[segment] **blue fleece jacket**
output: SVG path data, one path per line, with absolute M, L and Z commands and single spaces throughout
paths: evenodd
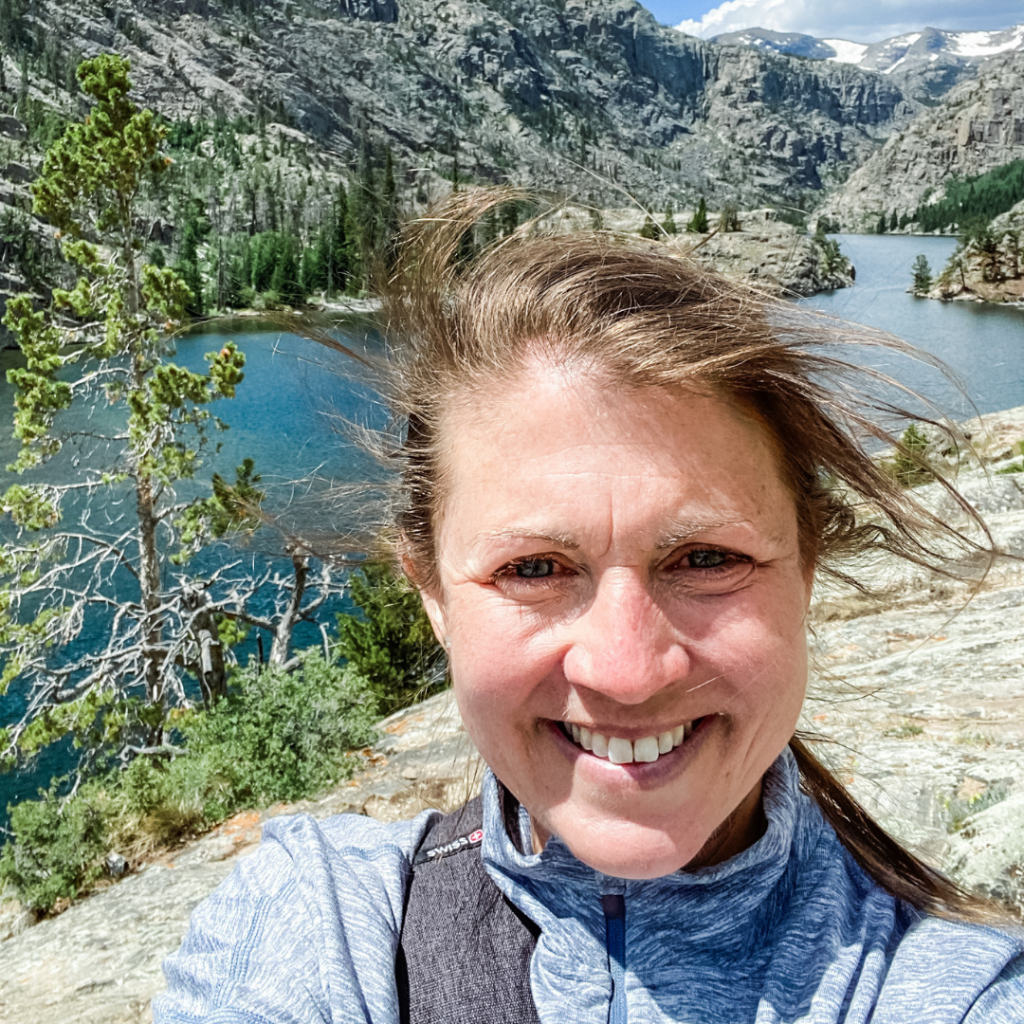
M 764 797 L 768 831 L 753 847 L 715 867 L 638 882 L 605 877 L 574 858 L 557 838 L 540 854 L 520 854 L 502 827 L 496 781 L 489 775 L 484 784 L 484 863 L 497 885 L 541 930 L 529 977 L 541 1024 L 605 1024 L 609 1021 L 709 1024 L 1024 1024 L 1024 949 L 1020 935 L 924 917 L 882 891 L 858 868 L 812 802 L 799 791 L 797 767 L 788 749 L 766 775 Z M 411 857 L 434 816 L 430 813 L 389 826 L 348 814 L 318 823 L 307 817 L 274 820 L 265 827 L 263 844 L 195 911 L 183 947 L 165 962 L 169 991 L 154 1001 L 154 1024 L 310 1024 L 314 1022 L 396 1024 L 400 1020 L 393 966 Z M 626 910 L 616 935 L 623 952 L 609 957 L 608 906 Z M 523 811 L 520 826 L 528 836 L 529 822 Z

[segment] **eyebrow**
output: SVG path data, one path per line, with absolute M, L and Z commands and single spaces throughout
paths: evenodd
M 661 550 L 673 548 L 689 540 L 695 535 L 738 525 L 749 525 L 749 520 L 742 516 L 735 516 L 718 519 L 681 519 L 673 520 L 668 531 L 660 536 L 657 542 L 657 549 Z
M 555 547 L 559 547 L 568 550 L 578 550 L 582 545 L 570 535 L 561 533 L 547 533 L 540 531 L 528 529 L 507 529 L 494 531 L 483 534 L 484 538 L 488 540 L 536 540 L 548 543 Z
M 656 550 L 667 550 L 686 542 L 696 535 L 736 525 L 746 524 L 750 521 L 741 516 L 716 519 L 673 519 L 666 532 L 660 536 L 656 545 Z M 582 545 L 570 533 L 552 532 L 524 528 L 491 531 L 483 535 L 486 540 L 522 540 L 541 541 L 566 550 L 578 550 Z

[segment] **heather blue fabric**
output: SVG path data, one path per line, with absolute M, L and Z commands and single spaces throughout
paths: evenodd
M 1020 936 L 922 917 L 875 886 L 854 863 L 811 801 L 799 792 L 796 766 L 788 749 L 765 777 L 766 834 L 747 851 L 713 868 L 641 882 L 604 877 L 575 859 L 557 838 L 540 855 L 519 853 L 502 826 L 495 779 L 488 775 L 484 789 L 484 861 L 494 882 L 543 930 L 531 963 L 530 986 L 543 1024 L 607 1024 L 611 986 L 601 894 L 624 893 L 626 910 L 625 975 L 628 1022 L 709 1024 L 1022 1024 L 1024 1018 L 1024 950 Z M 154 1024 L 356 1024 L 398 1024 L 394 961 L 410 859 L 433 816 L 386 826 L 356 815 L 317 822 L 302 816 L 268 823 L 262 845 L 194 913 L 185 943 L 165 964 L 169 991 L 154 1001 Z M 527 836 L 530 822 L 523 811 L 519 825 Z

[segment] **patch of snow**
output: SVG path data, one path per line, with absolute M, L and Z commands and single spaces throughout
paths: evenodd
M 975 57 L 988 56 L 1014 49 L 1024 48 L 1024 26 L 1017 26 L 1015 31 L 1009 30 L 1013 35 L 1008 35 L 1006 31 L 998 32 L 967 32 L 949 33 L 948 42 L 950 51 L 960 56 Z
M 822 42 L 831 47 L 835 52 L 835 56 L 828 58 L 829 60 L 842 63 L 859 64 L 869 45 L 840 39 L 823 39 Z

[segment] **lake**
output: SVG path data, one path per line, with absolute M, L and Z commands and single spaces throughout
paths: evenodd
M 224 449 L 211 466 L 228 476 L 245 455 L 251 455 L 273 495 L 282 502 L 303 492 L 305 478 L 314 473 L 324 480 L 364 478 L 375 471 L 371 463 L 346 440 L 342 426 L 347 419 L 381 427 L 387 412 L 373 401 L 371 392 L 345 378 L 346 363 L 308 340 L 255 326 L 243 319 L 196 329 L 178 342 L 178 361 L 194 370 L 204 368 L 203 354 L 233 340 L 247 354 L 246 377 L 234 400 L 219 402 L 214 411 L 232 425 L 223 436 Z M 972 303 L 946 303 L 915 298 L 906 293 L 915 256 L 924 252 L 937 274 L 956 243 L 948 237 L 837 236 L 858 271 L 855 287 L 801 301 L 805 304 L 849 320 L 885 329 L 942 358 L 964 377 L 970 397 L 982 413 L 1024 404 L 1024 310 Z M 4 824 L 6 804 L 30 796 L 54 774 L 69 768 L 69 749 L 55 750 L 31 772 L 0 777 L 0 825 Z M 930 369 L 888 356 L 878 364 L 925 393 L 945 400 L 952 414 L 971 415 L 973 411 Z M 66 451 L 48 472 L 55 480 L 74 472 L 75 459 L 98 459 L 97 453 Z M 353 321 L 338 334 L 356 347 L 375 343 L 365 321 Z M 23 695 L 13 691 L 0 700 L 0 722 L 6 722 L 23 707 Z M 0 466 L 10 461 L 17 449 L 6 427 L 0 433 Z M 0 418 L 9 423 L 11 387 L 0 379 Z M 0 369 L 15 364 L 15 353 L 0 353 Z M 302 645 L 319 642 L 318 634 L 297 637 Z
M 970 398 L 981 412 L 992 412 L 1024 404 L 1024 308 L 969 302 L 945 302 L 916 298 L 906 292 L 912 277 L 911 267 L 918 254 L 925 254 L 936 276 L 955 247 L 955 238 L 939 237 L 837 235 L 844 253 L 849 256 L 858 273 L 855 287 L 800 300 L 804 304 L 857 323 L 881 328 L 941 358 L 964 378 Z M 891 357 L 875 363 L 929 396 L 945 402 L 953 413 L 967 417 L 975 414 L 931 369 Z

